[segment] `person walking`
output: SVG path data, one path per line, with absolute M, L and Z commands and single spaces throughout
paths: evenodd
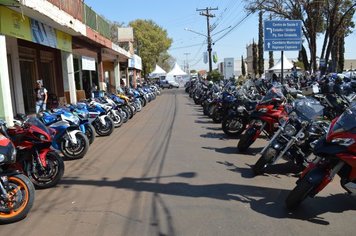
M 46 109 L 47 99 L 48 97 L 46 88 L 43 87 L 43 83 L 42 80 L 37 80 L 36 83 L 36 88 L 34 89 L 36 100 L 36 113 L 38 113 L 41 111 L 45 111 Z

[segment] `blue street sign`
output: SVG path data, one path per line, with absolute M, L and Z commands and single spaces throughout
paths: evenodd
M 300 51 L 302 43 L 302 29 L 301 31 L 302 22 L 299 20 L 284 20 L 278 21 L 274 20 L 264 21 L 264 51 Z

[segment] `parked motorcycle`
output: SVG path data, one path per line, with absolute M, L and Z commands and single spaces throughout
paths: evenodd
M 356 137 L 355 133 L 356 127 L 356 107 L 354 106 L 345 111 L 340 117 L 333 120 L 330 126 L 327 134 L 316 142 L 314 149 L 315 160 L 309 164 L 307 168 L 303 171 L 300 178 L 298 179 L 296 187 L 290 192 L 286 200 L 286 207 L 291 210 L 295 209 L 308 197 L 313 197 L 326 187 L 333 179 L 337 173 L 341 178 L 340 185 L 349 193 L 356 194 Z
M 53 148 L 62 152 L 65 157 L 69 159 L 79 159 L 84 157 L 87 152 L 89 148 L 89 141 L 85 134 L 81 132 L 80 127 L 80 123 L 79 118 L 68 112 L 61 111 L 57 113 L 52 114 L 47 112 L 42 112 L 39 116 L 44 124 L 51 128 L 55 131 L 52 144 Z
M 7 128 L 7 132 L 17 150 L 17 159 L 16 163 L 8 166 L 10 168 L 20 170 L 28 176 L 35 187 L 40 189 L 53 187 L 60 181 L 64 173 L 64 163 L 62 158 L 54 151 L 50 148 L 52 144 L 52 135 L 49 130 L 40 120 L 35 117 L 28 117 L 19 125 Z
M 25 218 L 31 209 L 33 205 L 35 196 L 35 190 L 33 185 L 29 178 L 17 170 L 11 169 L 7 166 L 14 164 L 16 160 L 16 150 L 10 139 L 10 138 L 6 132 L 6 127 L 4 121 L 0 120 L 0 224 L 5 224 L 15 222 Z
M 316 140 L 317 140 L 326 133 L 329 123 L 325 121 L 322 121 L 324 108 L 318 101 L 312 98 L 297 99 L 290 105 L 286 106 L 286 110 L 288 111 L 288 118 L 284 119 L 281 119 L 279 129 L 260 153 L 261 156 L 253 167 L 253 170 L 256 175 L 262 174 L 267 166 L 272 165 L 282 158 L 288 161 L 292 161 L 300 168 L 306 167 L 308 163 L 307 159 L 312 152 L 312 147 L 309 145 Z
M 238 143 L 237 147 L 240 152 L 246 151 L 254 142 L 260 135 L 263 131 L 268 137 L 272 137 L 275 131 L 278 126 L 278 121 L 286 115 L 284 108 L 284 104 L 286 100 L 285 96 L 282 92 L 282 87 L 272 87 L 258 104 L 254 112 L 251 113 L 250 118 L 250 122 L 245 132 L 241 137 Z

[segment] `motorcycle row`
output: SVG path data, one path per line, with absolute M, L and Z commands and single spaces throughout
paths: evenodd
M 252 169 L 254 175 L 260 175 L 268 171 L 268 167 L 283 159 L 294 164 L 297 172 L 301 171 L 295 187 L 286 198 L 285 203 L 288 210 L 293 211 L 308 197 L 313 197 L 325 188 L 333 179 L 337 173 L 340 177 L 340 184 L 350 194 L 356 194 L 356 107 L 354 103 L 356 88 L 348 79 L 341 76 L 325 76 L 311 85 L 314 92 L 308 96 L 303 95 L 301 91 L 287 84 L 275 83 L 257 83 L 249 80 L 239 87 L 234 86 L 231 82 L 215 83 L 197 80 L 191 81 L 186 84 L 186 91 L 196 104 L 202 105 L 204 114 L 210 117 L 216 123 L 222 123 L 222 129 L 227 136 L 234 137 L 239 137 L 237 148 L 240 153 L 246 152 L 255 141 L 264 134 L 268 138 L 268 143 L 259 154 L 256 162 Z
M 35 199 L 35 188 L 40 189 L 49 188 L 57 185 L 63 176 L 65 167 L 62 159 L 79 159 L 84 157 L 96 136 L 108 136 L 117 128 L 130 119 L 145 106 L 160 94 L 160 87 L 153 85 L 132 89 L 119 89 L 117 94 L 105 94 L 97 92 L 96 97 L 49 111 L 43 111 L 36 115 L 16 115 L 13 127 L 8 127 L 4 121 L 0 120 L 0 224 L 11 223 L 23 219 L 31 209 Z

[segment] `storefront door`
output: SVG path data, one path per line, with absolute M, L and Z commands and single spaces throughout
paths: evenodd
M 35 76 L 35 62 L 32 60 L 20 60 L 20 65 L 21 75 L 22 85 L 24 100 L 25 110 L 26 114 L 35 112 L 35 98 L 34 94 Z

